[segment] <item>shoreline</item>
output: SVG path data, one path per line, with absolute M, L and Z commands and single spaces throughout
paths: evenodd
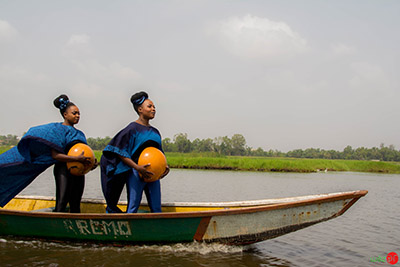
M 165 152 L 169 168 L 188 169 L 212 170 L 248 171 L 257 172 L 286 172 L 309 173 L 334 171 L 351 172 L 360 172 L 386 174 L 400 174 L 400 162 L 371 161 L 353 160 L 316 159 L 296 158 L 283 158 L 261 157 L 237 156 L 223 156 L 215 154 L 205 153 L 187 153 Z M 103 151 L 94 150 L 95 156 L 99 162 Z M 8 150 L 0 146 L 0 154 Z
M 349 160 L 312 159 L 296 158 L 281 158 L 234 156 L 208 156 L 200 154 L 166 153 L 168 163 L 171 168 L 192 169 L 226 170 L 239 171 L 272 172 L 286 172 L 309 173 L 319 172 L 338 171 L 363 172 L 375 173 L 394 174 L 400 173 L 400 163 L 396 162 L 369 161 Z

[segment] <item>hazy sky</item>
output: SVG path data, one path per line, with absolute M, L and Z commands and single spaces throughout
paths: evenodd
M 400 1 L 394 0 L 325 1 L 321 0 L 196 1 L 35 1 L 0 0 L 0 135 L 11 134 L 21 135 L 31 126 L 62 120 L 61 116 L 52 103 L 53 99 L 63 92 L 81 109 L 81 120 L 77 127 L 85 132 L 87 137 L 99 137 L 112 136 L 137 117 L 129 101 L 131 94 L 141 90 L 148 91 L 157 108 L 157 116 L 151 123 L 160 130 L 163 138 L 171 137 L 178 133 L 187 133 L 190 140 L 242 134 L 252 148 L 275 149 L 283 151 L 308 147 L 341 150 L 346 146 L 367 147 L 392 144 L 400 150 L 400 29 Z

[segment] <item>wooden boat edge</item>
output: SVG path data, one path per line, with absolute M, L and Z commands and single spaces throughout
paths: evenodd
M 214 202 L 163 202 L 162 206 L 170 207 L 183 206 L 209 207 L 237 207 L 244 206 L 242 207 L 253 206 L 259 206 L 266 205 L 283 203 L 292 202 L 300 200 L 305 199 L 320 197 L 331 197 L 343 194 L 352 194 L 356 192 L 369 192 L 365 190 L 358 190 L 356 191 L 351 191 L 330 193 L 311 195 L 300 196 L 294 197 L 286 197 L 269 199 L 253 200 L 236 201 Z M 27 199 L 50 200 L 55 200 L 55 197 L 45 196 L 38 196 L 20 195 L 15 198 L 22 199 Z M 81 203 L 106 204 L 105 200 L 101 199 L 95 199 L 83 198 Z M 127 204 L 127 201 L 120 201 L 119 204 Z M 142 203 L 145 205 L 148 203 Z
M 255 206 L 241 207 L 229 209 L 189 212 L 170 212 L 154 213 L 116 214 L 94 213 L 82 213 L 78 214 L 70 213 L 35 212 L 0 209 L 0 215 L 3 214 L 20 216 L 37 217 L 59 218 L 74 219 L 143 219 L 176 218 L 205 217 L 228 215 L 243 214 L 279 209 L 302 206 L 306 205 L 323 203 L 345 199 L 353 199 L 336 215 L 338 216 L 343 214 L 347 210 L 360 198 L 366 195 L 369 192 L 366 190 L 360 190 L 356 191 L 353 191 L 337 193 L 314 195 L 309 196 L 318 196 L 312 199 L 305 199 L 297 201 Z M 20 198 L 29 198 L 27 196 Z

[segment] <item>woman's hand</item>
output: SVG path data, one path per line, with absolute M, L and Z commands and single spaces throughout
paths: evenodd
M 95 161 L 93 167 L 90 169 L 92 170 L 96 169 L 98 167 L 99 163 L 97 160 L 97 158 L 95 158 Z
M 145 180 L 151 178 L 152 174 L 153 175 L 155 174 L 147 170 L 147 167 L 151 165 L 149 164 L 143 165 L 139 165 L 137 164 L 130 158 L 119 156 L 122 161 L 123 162 L 130 167 L 136 170 L 137 170 L 140 175 L 141 179 Z
M 91 165 L 92 163 L 91 158 L 89 157 L 85 157 L 84 155 L 84 151 L 82 151 L 82 153 L 78 156 L 76 156 L 74 157 L 76 161 L 83 163 L 85 165 Z
M 91 163 L 91 158 L 89 157 L 85 157 L 83 152 L 78 156 L 69 156 L 65 154 L 59 152 L 53 149 L 52 150 L 52 155 L 53 159 L 54 159 L 61 162 L 75 162 L 77 161 L 82 163 L 85 165 L 90 165 Z
M 137 165 L 137 168 L 136 169 L 140 175 L 141 178 L 145 181 L 147 180 L 145 179 L 150 179 L 154 174 L 154 173 L 147 170 L 147 167 L 151 166 L 149 165 L 151 164 L 147 164 L 145 165 Z
M 170 170 L 169 166 L 167 164 L 165 172 L 161 175 L 160 179 L 164 178 L 167 174 L 168 176 L 168 174 Z

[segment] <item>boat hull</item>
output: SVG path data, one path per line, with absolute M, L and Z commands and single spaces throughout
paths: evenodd
M 368 191 L 355 191 L 351 192 L 259 201 L 220 203 L 219 205 L 210 203 L 195 203 L 183 205 L 173 203 L 164 207 L 166 211 L 161 213 L 109 214 L 97 212 L 99 210 L 104 210 L 104 203 L 82 202 L 83 207 L 88 204 L 94 206 L 97 213 L 84 213 L 78 214 L 47 212 L 37 208 L 53 206 L 53 200 L 27 199 L 14 199 L 10 206 L 0 210 L 0 235 L 8 235 L 33 238 L 44 238 L 54 240 L 68 240 L 88 242 L 121 243 L 135 244 L 152 243 L 176 243 L 197 241 L 202 242 L 215 242 L 238 245 L 249 244 L 280 236 L 341 215 L 360 198 L 365 195 Z M 25 205 L 30 207 L 15 211 L 14 206 L 20 207 Z

